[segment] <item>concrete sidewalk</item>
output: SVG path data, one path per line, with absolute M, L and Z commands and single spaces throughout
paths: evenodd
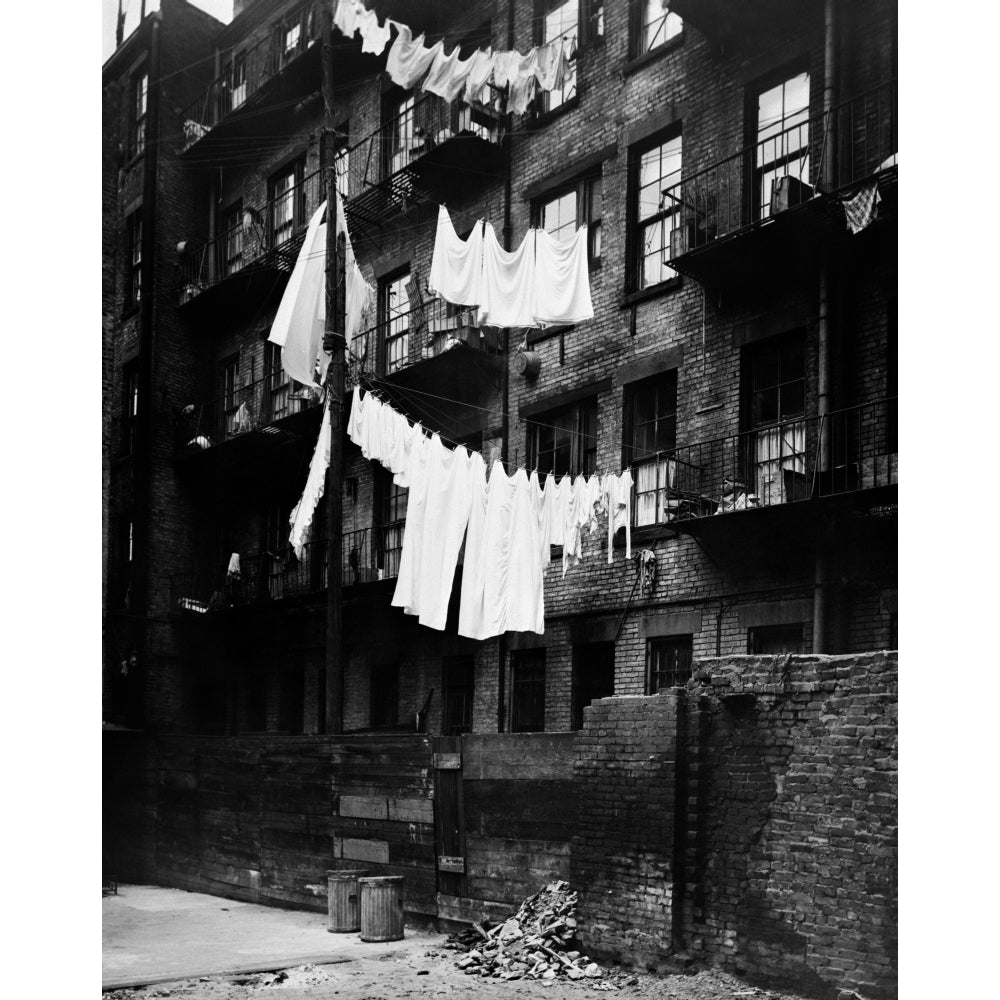
M 357 933 L 333 934 L 327 932 L 325 914 L 261 906 L 198 893 L 153 886 L 120 885 L 116 896 L 103 897 L 103 989 L 120 988 L 212 975 L 269 971 L 305 964 L 327 964 L 370 958 L 432 946 L 441 941 L 443 936 L 407 926 L 403 942 L 363 943 Z

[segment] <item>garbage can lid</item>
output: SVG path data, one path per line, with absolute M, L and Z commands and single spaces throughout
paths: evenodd
M 380 877 L 375 877 L 359 878 L 359 883 L 371 885 L 386 884 L 396 884 L 404 882 L 404 876 L 382 876 Z

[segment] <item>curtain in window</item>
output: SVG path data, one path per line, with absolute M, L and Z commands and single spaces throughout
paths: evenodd
M 756 491 L 762 505 L 783 503 L 793 499 L 802 499 L 805 488 L 805 422 L 798 421 L 759 431 L 755 434 L 756 468 Z

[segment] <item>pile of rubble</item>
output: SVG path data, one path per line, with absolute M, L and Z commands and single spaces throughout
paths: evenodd
M 569 890 L 567 881 L 555 881 L 524 901 L 514 916 L 500 923 L 475 923 L 471 929 L 450 935 L 445 946 L 465 953 L 455 964 L 467 974 L 508 980 L 524 978 L 551 980 L 558 978 L 579 979 L 599 979 L 604 974 L 598 965 L 572 947 L 576 936 L 577 920 L 576 916 L 577 892 Z

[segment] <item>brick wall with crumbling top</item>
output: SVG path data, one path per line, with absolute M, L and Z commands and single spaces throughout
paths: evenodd
M 580 920 L 588 950 L 654 965 L 685 953 L 772 983 L 783 982 L 809 995 L 828 995 L 833 988 L 853 989 L 874 1000 L 896 996 L 896 775 L 897 653 L 876 653 L 853 656 L 736 656 L 702 661 L 690 686 L 646 698 L 606 698 L 585 711 L 585 728 L 578 739 L 576 768 L 581 824 L 573 849 L 572 873 L 581 893 Z

